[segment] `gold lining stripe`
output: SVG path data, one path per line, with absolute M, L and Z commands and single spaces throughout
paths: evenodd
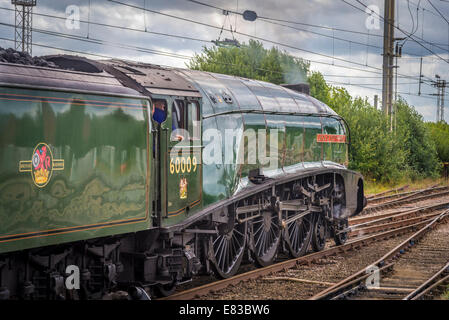
M 31 172 L 32 168 L 32 161 L 20 161 L 19 164 L 19 172 Z
M 53 170 L 59 171 L 60 170 L 64 170 L 64 160 L 59 159 L 57 160 L 53 160 Z

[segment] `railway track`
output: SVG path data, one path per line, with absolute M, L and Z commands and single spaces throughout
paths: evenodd
M 238 275 L 231 278 L 213 282 L 180 292 L 163 299 L 172 300 L 188 300 L 197 298 L 226 288 L 230 286 L 276 273 L 297 267 L 298 265 L 311 264 L 321 259 L 364 247 L 376 242 L 407 234 L 425 226 L 430 222 L 445 209 L 449 208 L 449 200 L 435 205 L 426 206 L 405 212 L 399 212 L 395 215 L 391 215 L 376 220 L 372 217 L 364 217 L 372 220 L 370 221 L 351 226 L 352 237 L 357 236 L 355 239 L 351 239 L 344 245 L 331 247 L 323 251 L 307 255 L 299 258 L 283 261 L 264 268 L 252 270 Z M 367 228 L 374 228 L 368 232 Z M 373 235 L 368 235 L 375 232 L 378 232 Z M 387 222 L 388 218 L 391 221 Z
M 349 232 L 350 238 L 352 238 L 389 230 L 408 225 L 433 218 L 440 214 L 440 211 L 447 208 L 449 204 L 449 202 L 445 201 L 440 203 L 420 207 L 403 211 L 399 211 L 387 213 L 381 215 L 356 218 L 349 220 Z
M 371 199 L 367 199 L 368 201 L 368 206 L 372 206 L 373 205 L 382 203 L 407 197 L 423 193 L 429 192 L 429 193 L 447 188 L 446 186 L 435 186 L 425 189 L 409 191 L 401 193 L 394 194 Z
M 449 284 L 449 261 L 448 263 L 423 284 L 408 295 L 403 300 L 419 300 L 430 299 L 435 297 L 439 297 L 447 291 L 447 287 Z
M 405 186 L 398 188 L 391 189 L 380 193 L 374 194 L 367 196 L 367 200 L 369 200 L 384 196 L 385 196 L 390 193 L 394 193 L 396 194 L 401 191 L 405 190 L 409 188 L 409 185 L 405 185 Z
M 311 300 L 330 299 L 336 300 L 341 299 L 415 299 L 427 297 L 449 281 L 447 274 L 449 258 L 449 225 L 445 222 L 449 221 L 449 209 L 445 211 L 429 221 L 415 233 L 386 254 L 370 266 L 357 272 L 336 284 L 331 286 L 312 297 Z M 379 275 L 379 281 L 375 282 L 375 273 Z M 367 270 L 376 270 L 374 275 Z
M 440 187 L 434 187 L 414 192 L 393 200 L 392 200 L 378 204 L 369 205 L 364 209 L 360 215 L 366 215 L 374 213 L 388 209 L 394 208 L 408 204 L 432 199 L 449 195 L 449 190 L 447 186 Z
M 380 201 L 382 201 L 385 199 L 389 199 L 397 197 L 401 197 L 401 196 L 409 194 L 416 191 L 402 192 L 401 191 L 408 189 L 408 186 L 403 187 L 398 189 L 392 189 L 394 190 L 386 193 L 382 193 L 374 195 L 367 197 L 367 199 L 368 203 L 372 203 Z M 391 194 L 388 193 L 393 193 Z

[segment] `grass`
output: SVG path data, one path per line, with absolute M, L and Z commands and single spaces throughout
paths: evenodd
M 446 289 L 446 293 L 441 296 L 441 299 L 444 300 L 449 300 L 449 286 L 447 286 Z
M 448 182 L 443 179 L 422 179 L 424 180 L 410 181 L 405 180 L 399 182 L 395 184 L 385 184 L 379 183 L 375 181 L 369 180 L 365 180 L 365 185 L 364 189 L 366 195 L 375 194 L 379 193 L 393 189 L 403 187 L 401 186 L 409 185 L 409 187 L 406 191 L 421 189 L 429 187 L 439 183 L 443 185 L 448 185 Z

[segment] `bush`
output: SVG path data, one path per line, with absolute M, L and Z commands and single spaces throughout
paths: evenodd
M 432 138 L 436 145 L 436 149 L 438 154 L 438 156 L 441 162 L 449 162 L 449 125 L 445 122 L 440 122 L 436 123 L 426 123 L 427 128 L 430 130 L 430 134 Z

